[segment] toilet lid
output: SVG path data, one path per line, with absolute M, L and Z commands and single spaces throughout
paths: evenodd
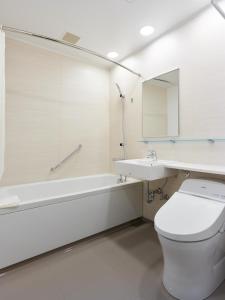
M 216 234 L 221 228 L 224 222 L 224 212 L 225 204 L 221 202 L 210 199 L 200 197 L 178 192 L 176 192 L 170 199 L 156 214 L 154 222 L 156 231 L 161 235 L 169 239 L 177 241 L 191 242 L 204 240 L 209 238 Z

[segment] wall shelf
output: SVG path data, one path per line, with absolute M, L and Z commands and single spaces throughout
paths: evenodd
M 154 138 L 144 139 L 137 142 L 139 142 L 147 144 L 150 143 L 170 143 L 175 144 L 181 142 L 187 142 L 191 143 L 202 142 L 206 142 L 212 144 L 216 143 L 217 142 L 225 142 L 225 137 L 223 138 L 212 138 L 214 137 L 206 138 L 178 138 L 171 137 L 167 138 L 158 138 L 152 139 Z

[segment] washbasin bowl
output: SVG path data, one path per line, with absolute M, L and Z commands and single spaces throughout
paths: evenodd
M 117 173 L 125 176 L 133 177 L 139 179 L 146 180 L 150 181 L 168 177 L 173 176 L 177 173 L 176 170 L 173 170 L 166 167 L 166 162 L 164 161 L 156 161 L 145 158 L 143 159 L 136 159 L 128 160 L 116 161 L 115 164 L 115 168 Z
M 138 165 L 142 165 L 151 166 L 158 165 L 159 163 L 159 161 L 155 161 L 148 159 L 132 159 L 134 160 L 129 160 L 130 163 L 133 164 Z M 128 162 L 128 161 L 124 161 L 125 163 Z
M 163 165 L 167 166 L 168 164 L 172 165 L 173 164 L 177 164 L 177 161 L 165 160 L 153 160 L 146 158 L 142 158 L 144 159 L 136 159 L 128 160 L 124 160 L 124 162 L 128 162 L 128 161 L 132 164 L 139 164 L 148 166 L 152 166 Z
M 141 159 L 137 159 L 117 161 L 115 163 L 115 168 L 117 173 L 123 175 L 133 177 L 139 179 L 151 181 L 176 175 L 180 170 L 191 172 L 199 172 L 203 173 L 212 174 L 225 175 L 225 165 L 218 165 L 197 163 L 184 162 L 168 160 L 152 160 L 148 158 Z

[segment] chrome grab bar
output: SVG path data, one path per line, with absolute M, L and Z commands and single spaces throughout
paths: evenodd
M 82 144 L 79 144 L 77 148 L 75 149 L 60 162 L 49 170 L 51 171 L 49 172 L 53 172 L 60 167 L 69 159 L 82 148 Z

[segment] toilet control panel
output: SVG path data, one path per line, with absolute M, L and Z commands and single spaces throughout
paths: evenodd
M 188 179 L 184 181 L 179 190 L 179 192 L 183 192 L 184 193 L 198 196 L 222 202 L 225 202 L 225 182 L 201 179 Z

